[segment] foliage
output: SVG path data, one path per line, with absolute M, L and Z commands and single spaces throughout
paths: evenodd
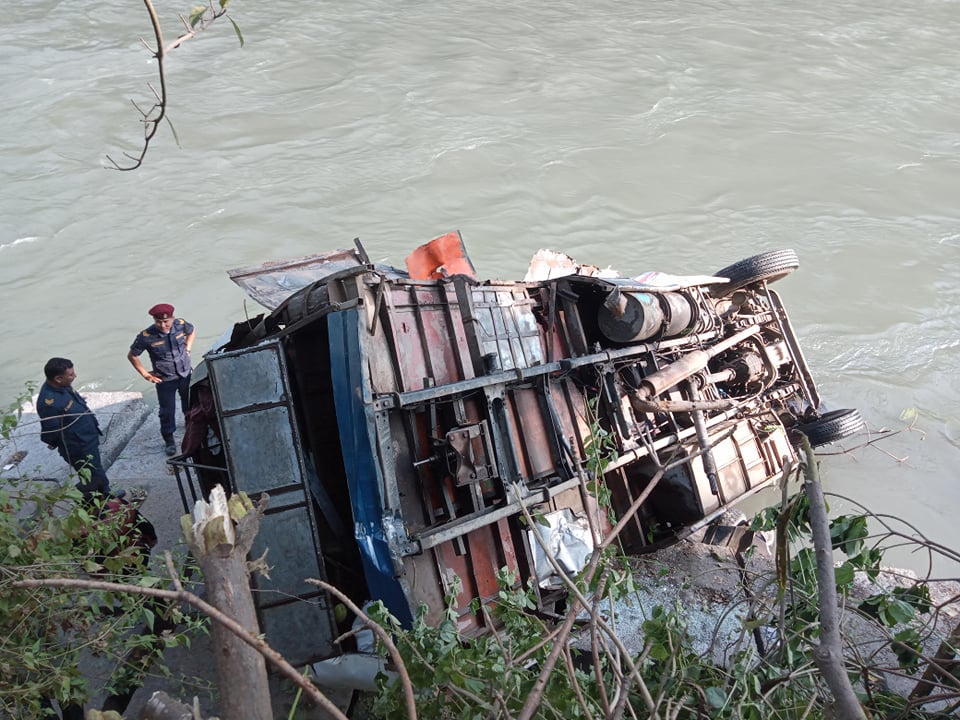
M 612 432 L 602 426 L 597 408 L 600 398 L 596 396 L 587 399 L 586 420 L 589 430 L 585 437 L 586 468 L 590 479 L 587 485 L 587 489 L 597 500 L 600 506 L 606 509 L 611 523 L 615 525 L 616 519 L 613 512 L 610 489 L 602 479 L 607 465 L 617 460 L 618 454 L 615 436 Z
M 371 608 L 371 617 L 397 635 L 400 652 L 417 693 L 418 718 L 479 718 L 512 717 L 518 713 L 533 688 L 541 664 L 550 648 L 543 640 L 549 629 L 547 623 L 535 615 L 536 601 L 533 588 L 517 586 L 516 578 L 503 568 L 498 575 L 499 593 L 494 617 L 502 625 L 502 632 L 489 634 L 467 641 L 458 634 L 455 593 L 448 596 L 448 605 L 443 619 L 436 627 L 425 623 L 426 607 L 422 606 L 410 630 L 405 632 L 380 603 Z M 594 677 L 580 670 L 551 673 L 537 717 L 552 718 L 596 717 L 599 709 L 594 701 L 586 700 L 584 707 L 571 687 L 575 681 L 586 698 L 596 697 Z M 371 711 L 374 717 L 392 718 L 402 711 L 401 690 L 398 683 L 390 684 L 382 677 L 383 689 Z
M 15 588 L 18 581 L 57 577 L 133 583 L 148 587 L 160 584 L 160 579 L 151 575 L 146 563 L 148 555 L 131 528 L 126 514 L 106 506 L 104 500 L 86 501 L 69 483 L 64 488 L 49 481 L 5 479 L 0 489 L 0 717 L 21 718 L 42 717 L 41 704 L 48 699 L 62 704 L 83 704 L 92 694 L 122 692 L 138 685 L 165 645 L 188 642 L 187 635 L 168 632 L 159 637 L 144 630 L 158 623 L 176 624 L 182 620 L 179 610 L 133 595 L 92 591 L 82 594 L 49 588 Z M 106 688 L 93 687 L 80 668 L 91 657 L 101 658 L 98 664 L 115 665 Z M 3 413 L 4 437 L 8 439 L 17 422 L 24 398 Z
M 4 440 L 9 440 L 14 430 L 18 425 L 22 417 L 23 406 L 31 399 L 36 387 L 33 382 L 26 383 L 25 388 L 13 403 L 3 410 L 0 414 L 0 437 Z
M 760 593 L 744 618 L 744 636 L 755 632 L 768 639 L 762 646 L 742 641 L 725 665 L 718 665 L 694 650 L 683 606 L 649 608 L 642 624 L 643 650 L 631 659 L 639 672 L 639 682 L 630 679 L 622 658 L 606 649 L 592 662 L 588 651 L 570 649 L 569 661 L 558 663 L 541 689 L 535 683 L 553 644 L 549 639 L 559 623 L 538 613 L 535 589 L 520 587 L 506 568 L 500 572 L 498 601 L 490 620 L 497 630 L 470 640 L 459 635 L 453 591 L 442 621 L 435 627 L 427 624 L 423 607 L 411 629 L 404 631 L 380 604 L 372 616 L 393 633 L 416 692 L 419 718 L 516 718 L 531 692 L 543 692 L 532 718 L 611 718 L 612 700 L 624 691 L 634 717 L 648 717 L 640 687 L 644 688 L 660 716 L 686 720 L 705 718 L 761 720 L 768 718 L 829 718 L 829 694 L 812 659 L 819 635 L 815 557 L 810 547 L 807 502 L 800 494 L 781 507 L 771 508 L 759 514 L 754 529 L 781 530 L 788 547 L 787 592 Z M 914 673 L 926 665 L 924 650 L 930 643 L 930 631 L 921 621 L 933 608 L 928 588 L 922 581 L 886 590 L 875 584 L 876 592 L 860 602 L 848 605 L 848 611 L 887 637 L 886 646 L 894 667 L 884 667 L 878 658 L 854 651 L 848 657 L 848 670 L 869 715 L 901 719 L 947 717 L 888 690 L 882 681 L 883 673 Z M 833 517 L 830 530 L 834 549 L 842 559 L 835 574 L 839 593 L 850 598 L 858 571 L 870 581 L 880 576 L 884 550 L 872 539 L 868 514 L 850 514 Z M 609 581 L 587 583 L 590 589 L 624 601 L 633 592 L 616 573 L 622 560 L 606 551 L 598 574 Z M 371 715 L 384 718 L 399 717 L 403 708 L 400 686 L 383 678 Z M 581 611 L 582 634 L 575 647 L 598 628 Z M 768 580 L 755 579 L 754 586 L 777 589 L 772 569 Z

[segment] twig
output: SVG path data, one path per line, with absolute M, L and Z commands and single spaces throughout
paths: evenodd
M 390 636 L 383 627 L 369 618 L 348 596 L 335 587 L 321 580 L 308 578 L 304 582 L 317 586 L 335 596 L 369 628 L 375 633 L 384 644 L 395 664 L 403 686 L 407 709 L 408 719 L 415 720 L 417 716 L 414 691 L 412 684 L 398 649 Z

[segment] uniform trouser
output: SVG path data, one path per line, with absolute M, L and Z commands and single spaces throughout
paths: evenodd
M 189 408 L 189 397 L 190 375 L 169 380 L 165 380 L 156 385 L 157 394 L 159 403 L 159 414 L 162 436 L 166 439 L 173 436 L 176 427 L 176 397 L 178 393 L 180 397 L 181 410 L 185 414 Z
M 86 494 L 97 492 L 105 495 L 109 493 L 109 481 L 103 467 L 100 453 L 99 442 L 95 442 L 84 446 L 59 446 L 58 451 L 62 458 L 77 471 L 79 479 L 76 486 L 80 491 Z

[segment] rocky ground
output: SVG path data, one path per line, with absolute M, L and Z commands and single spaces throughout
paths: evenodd
M 641 626 L 648 610 L 655 606 L 681 607 L 696 648 L 721 663 L 738 643 L 751 641 L 741 631 L 746 605 L 739 569 L 729 546 L 697 543 L 702 536 L 633 562 L 638 592 L 632 602 L 619 604 L 613 614 L 620 635 L 630 649 L 639 651 L 643 637 Z M 98 417 L 105 434 L 102 443 L 103 457 L 113 488 L 143 488 L 148 494 L 140 510 L 155 525 L 160 540 L 153 557 L 157 572 L 162 572 L 163 551 L 186 555 L 179 522 L 186 509 L 176 478 L 162 448 L 157 413 L 148 406 L 140 393 L 89 393 L 85 396 Z M 195 698 L 204 717 L 216 714 L 215 666 L 208 637 L 193 638 L 190 648 L 172 648 L 165 653 L 165 663 L 175 672 L 172 678 L 153 676 L 135 696 L 125 717 L 139 717 L 144 704 L 157 689 L 189 703 Z M 26 405 L 21 423 L 10 442 L 0 446 L 0 479 L 27 475 L 66 482 L 69 470 L 55 451 L 48 450 L 39 439 L 39 422 L 32 405 Z M 960 583 L 939 583 L 932 587 L 935 602 L 943 608 L 941 634 L 946 634 L 960 615 Z M 758 540 L 748 573 L 755 590 L 772 568 L 762 538 Z M 295 694 L 285 681 L 273 677 L 275 716 L 287 718 Z M 893 570 L 880 580 L 890 586 L 910 582 L 911 573 Z M 96 685 L 110 671 L 94 662 L 87 670 Z M 302 707 L 297 717 L 309 720 L 326 717 L 320 710 Z M 345 705 L 350 693 L 330 690 L 340 703 Z M 870 594 L 872 588 L 861 578 L 861 594 Z M 907 693 L 914 682 L 905 680 L 899 689 Z M 98 697 L 92 707 L 100 707 Z

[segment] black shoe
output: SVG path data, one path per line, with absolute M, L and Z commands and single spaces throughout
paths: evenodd
M 165 453 L 168 457 L 175 455 L 177 451 L 176 446 L 173 440 L 166 440 L 164 449 Z

